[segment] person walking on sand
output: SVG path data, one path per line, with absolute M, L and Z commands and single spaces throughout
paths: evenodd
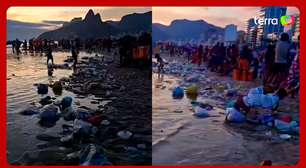
M 47 54 L 46 52 L 47 60 L 47 66 L 49 62 L 49 60 L 51 60 L 52 64 L 53 65 L 54 65 L 54 61 L 52 53 L 52 49 L 51 46 L 48 46 L 47 49 Z
M 72 50 L 72 57 L 74 61 L 74 62 L 73 66 L 76 67 L 77 63 L 78 53 L 77 49 L 73 47 Z
M 160 55 L 161 54 L 156 53 L 158 54 L 155 54 L 155 58 L 157 59 L 158 67 L 158 74 L 163 73 L 164 69 L 163 70 L 164 64 L 164 62 Z
M 20 39 L 16 39 L 15 48 L 15 52 L 16 50 L 17 55 L 19 55 L 21 51 L 20 52 L 21 41 L 18 40 Z

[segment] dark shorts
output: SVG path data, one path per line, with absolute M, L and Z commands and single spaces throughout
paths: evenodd
M 288 64 L 284 63 L 274 63 L 273 68 L 273 72 L 276 73 L 287 73 L 288 71 Z

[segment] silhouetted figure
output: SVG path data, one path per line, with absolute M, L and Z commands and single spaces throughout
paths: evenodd
M 15 41 L 15 50 L 18 56 L 20 53 L 21 40 L 20 42 L 17 38 Z
M 27 40 L 24 40 L 23 47 L 26 52 L 27 50 Z
M 15 49 L 16 43 L 15 41 L 12 41 L 12 52 L 15 53 Z
M 29 42 L 29 49 L 31 53 L 33 52 L 34 48 L 33 43 L 33 39 L 30 39 Z
M 74 62 L 73 66 L 76 67 L 78 60 L 78 53 L 77 49 L 73 47 L 71 51 L 72 53 L 72 57 L 74 61 Z
M 47 49 L 47 54 L 46 52 L 47 60 L 47 66 L 49 62 L 49 60 L 51 60 L 53 66 L 54 62 L 52 53 L 52 49 L 50 45 Z

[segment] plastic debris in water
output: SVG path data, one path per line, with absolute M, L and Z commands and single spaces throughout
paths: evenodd
M 101 122 L 101 126 L 102 125 L 106 126 L 110 124 L 110 121 L 106 120 L 102 120 Z
M 123 131 L 119 131 L 117 134 L 117 136 L 124 140 L 128 140 L 132 135 L 133 134 L 129 131 L 125 130 Z

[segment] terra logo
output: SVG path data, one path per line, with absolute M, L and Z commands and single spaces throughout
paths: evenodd
M 279 21 L 279 18 L 266 18 L 254 17 L 254 21 L 255 25 L 278 25 L 280 21 L 280 23 L 281 25 L 285 27 L 293 25 L 294 21 L 294 16 L 284 15 L 283 17 L 282 15 Z

